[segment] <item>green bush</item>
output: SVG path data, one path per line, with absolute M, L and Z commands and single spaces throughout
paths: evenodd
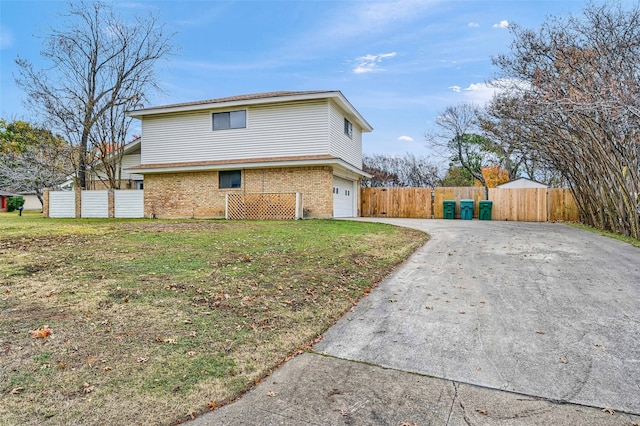
M 17 196 L 19 197 L 10 197 L 7 204 L 8 212 L 11 212 L 16 210 L 23 206 L 25 202 L 24 198 L 21 196 Z

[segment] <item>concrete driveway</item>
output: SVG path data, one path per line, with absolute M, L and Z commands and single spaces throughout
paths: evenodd
M 429 233 L 432 238 L 323 336 L 312 352 L 287 363 L 255 389 L 235 403 L 200 418 L 197 424 L 396 424 L 540 424 L 640 424 L 640 354 L 640 249 L 562 224 L 510 222 L 387 219 L 378 221 L 416 228 Z

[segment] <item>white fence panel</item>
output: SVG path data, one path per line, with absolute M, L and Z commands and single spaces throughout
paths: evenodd
M 108 218 L 108 190 L 83 190 L 81 193 L 81 218 Z
M 114 190 L 114 216 L 117 218 L 144 218 L 144 190 Z
M 75 218 L 75 192 L 71 191 L 51 191 L 49 194 L 49 217 L 54 218 Z

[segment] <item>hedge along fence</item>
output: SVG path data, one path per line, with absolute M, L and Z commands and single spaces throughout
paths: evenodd
M 456 200 L 456 218 L 460 218 L 460 199 L 474 199 L 474 217 L 478 218 L 479 208 L 479 201 L 485 199 L 485 190 L 481 187 L 447 187 L 445 188 L 363 188 L 361 196 L 361 216 L 367 217 L 422 218 L 433 218 L 442 219 L 444 215 L 443 200 Z M 539 188 L 510 189 L 504 188 L 490 188 L 489 193 L 489 200 L 493 201 L 492 212 L 492 220 L 532 221 L 536 222 L 555 221 L 575 221 L 579 220 L 577 205 L 569 189 Z

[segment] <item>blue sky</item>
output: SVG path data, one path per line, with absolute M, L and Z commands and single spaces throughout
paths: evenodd
M 114 1 L 117 8 L 124 16 L 150 9 L 158 13 L 169 29 L 176 33 L 174 41 L 180 48 L 177 54 L 159 65 L 159 82 L 165 93 L 152 94 L 149 106 L 279 90 L 340 90 L 375 129 L 364 137 L 364 153 L 402 154 L 410 151 L 420 155 L 429 154 L 423 135 L 432 128 L 436 116 L 448 106 L 464 102 L 484 103 L 493 93 L 484 83 L 495 77 L 497 71 L 491 64 L 491 56 L 507 52 L 512 38 L 507 28 L 510 23 L 536 28 L 548 17 L 579 13 L 587 4 L 581 0 L 530 1 L 338 1 L 326 0 L 304 1 L 131 1 Z M 23 94 L 14 82 L 16 56 L 29 59 L 39 68 L 44 66 L 39 55 L 42 39 L 37 38 L 61 20 L 59 14 L 66 9 L 66 3 L 59 1 L 0 0 L 0 117 L 38 121 L 22 105 Z

